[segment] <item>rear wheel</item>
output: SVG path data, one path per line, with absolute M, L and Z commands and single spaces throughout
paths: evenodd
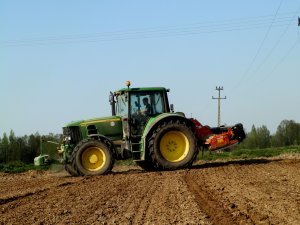
M 78 174 L 74 168 L 73 168 L 71 164 L 65 164 L 64 167 L 67 172 L 71 175 L 74 176 L 78 176 Z
M 113 158 L 112 153 L 108 146 L 103 142 L 99 140 L 86 140 L 79 143 L 74 150 L 72 160 L 72 164 L 76 172 L 80 175 L 101 175 L 110 172 L 113 166 Z
M 151 157 L 154 167 L 164 169 L 174 169 L 183 168 L 191 165 L 195 159 L 198 152 L 197 147 L 197 142 L 195 137 L 192 131 L 185 122 L 172 120 L 168 122 L 165 122 L 158 126 L 156 130 L 152 134 L 149 140 L 149 149 Z

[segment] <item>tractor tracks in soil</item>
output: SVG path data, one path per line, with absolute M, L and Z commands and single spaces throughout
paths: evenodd
M 202 224 L 206 225 L 217 224 L 225 225 L 232 224 L 300 224 L 300 160 L 265 160 L 260 160 L 207 163 L 195 166 L 190 169 L 173 171 L 153 172 L 144 172 L 136 167 L 120 166 L 116 167 L 114 172 L 104 176 L 92 177 L 71 177 L 64 174 L 52 174 L 46 173 L 38 174 L 31 172 L 20 174 L 0 174 L 0 224 L 154 224 Z
M 0 186 L 0 206 L 7 203 L 21 200 L 22 199 L 30 197 L 30 196 L 39 195 L 52 189 L 58 189 L 65 186 L 72 185 L 78 182 L 83 178 L 75 179 L 68 181 L 68 178 L 62 180 L 54 177 L 52 178 L 47 177 L 47 179 L 36 179 L 35 181 L 36 176 L 28 176 L 31 178 L 23 180 L 14 180 L 10 179 L 10 180 L 3 179 L 2 183 Z M 19 175 L 15 175 L 17 179 Z M 15 185 L 16 182 L 19 185 Z M 31 179 L 29 183 L 29 179 Z
M 150 172 L 152 173 L 118 174 L 119 181 L 124 182 L 123 179 L 126 179 L 127 184 L 116 193 L 106 200 L 102 198 L 101 201 L 106 203 L 97 209 L 87 220 L 86 224 L 90 224 L 96 221 L 99 223 L 104 220 L 107 224 L 184 224 L 188 223 L 193 224 L 204 224 L 201 220 L 201 211 L 195 210 L 188 197 L 186 191 L 181 191 L 181 186 L 184 182 L 181 179 L 181 175 L 170 177 L 170 174 L 176 174 L 179 172 Z M 115 189 L 115 185 L 120 186 L 115 182 L 111 182 Z
M 236 205 L 232 203 L 222 200 L 222 196 L 218 196 L 218 190 L 213 188 L 206 184 L 206 178 L 204 174 L 197 175 L 197 179 L 195 176 L 194 171 L 189 171 L 191 172 L 187 172 L 184 178 L 189 190 L 194 196 L 199 208 L 201 208 L 207 216 L 208 219 L 214 224 L 232 225 L 237 224 L 256 224 L 252 220 L 241 212 L 236 209 Z M 238 215 L 238 220 L 236 216 L 233 215 Z

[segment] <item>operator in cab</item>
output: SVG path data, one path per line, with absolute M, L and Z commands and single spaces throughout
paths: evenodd
M 143 115 L 147 116 L 151 114 L 151 105 L 149 104 L 149 100 L 146 96 L 144 99 L 143 97 L 143 103 L 145 107 L 144 108 L 141 112 Z

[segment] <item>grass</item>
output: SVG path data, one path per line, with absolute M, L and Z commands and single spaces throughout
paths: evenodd
M 199 160 L 205 160 L 209 161 L 219 159 L 248 159 L 262 157 L 272 157 L 277 156 L 283 154 L 296 153 L 300 153 L 300 146 L 292 146 L 288 147 L 284 147 L 260 149 L 238 149 L 227 152 L 219 152 L 221 153 L 215 152 L 207 152 L 209 151 L 204 152 L 203 156 L 202 157 L 202 152 L 200 152 L 197 158 Z
M 134 161 L 132 159 L 128 159 L 126 160 L 117 160 L 115 161 L 115 165 L 122 165 L 125 166 L 123 165 L 127 166 L 136 165 Z
M 10 162 L 12 163 L 4 164 L 0 164 L 0 172 L 9 173 L 18 173 L 25 172 L 31 170 L 47 170 L 49 169 L 49 165 L 43 166 L 37 166 L 39 167 L 32 165 L 34 164 L 25 164 L 21 162 Z

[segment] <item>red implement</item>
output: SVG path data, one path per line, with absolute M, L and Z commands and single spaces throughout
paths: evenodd
M 234 133 L 231 127 L 227 127 L 227 128 L 223 127 L 219 129 L 213 129 L 208 126 L 204 126 L 197 120 L 192 118 L 190 119 L 195 125 L 194 129 L 196 137 L 210 150 L 216 150 L 229 146 L 233 145 L 238 143 L 238 139 L 234 138 Z

